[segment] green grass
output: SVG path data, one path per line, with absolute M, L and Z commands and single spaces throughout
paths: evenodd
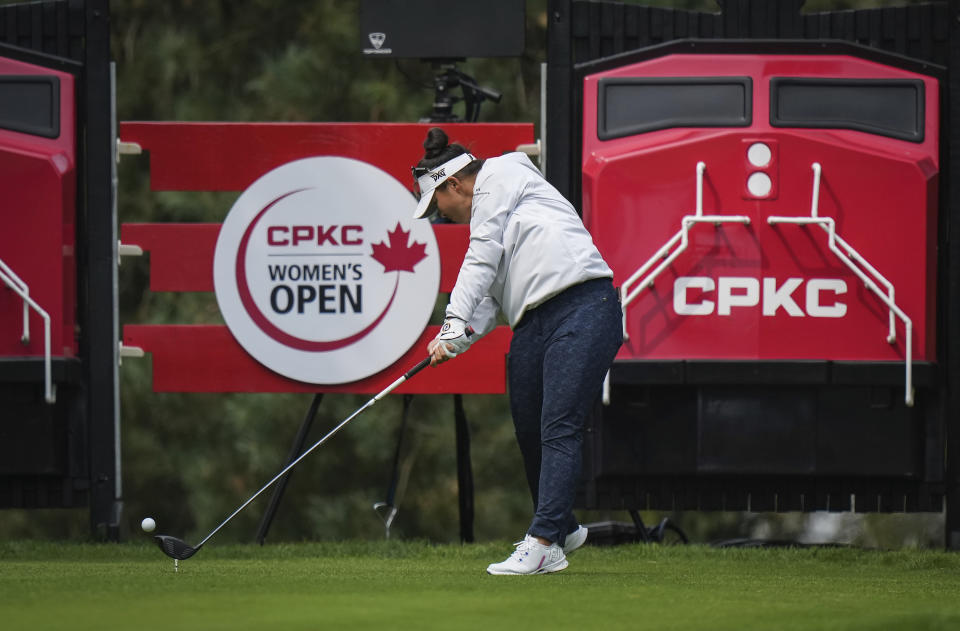
M 274 544 L 264 547 L 211 545 L 173 571 L 173 562 L 154 547 L 142 543 L 114 545 L 0 542 L 0 623 L 5 630 L 88 629 L 174 630 L 197 629 L 478 629 L 498 631 L 521 628 L 565 629 L 750 630 L 877 629 L 959 629 L 960 621 L 960 554 L 917 550 L 888 552 L 830 548 L 798 549 L 714 549 L 702 546 L 668 547 L 635 545 L 606 548 L 587 547 L 572 555 L 570 568 L 552 576 L 494 577 L 484 574 L 486 564 L 506 556 L 508 544 L 442 545 L 408 542 Z

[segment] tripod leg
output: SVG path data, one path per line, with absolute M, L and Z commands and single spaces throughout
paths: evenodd
M 650 538 L 648 530 L 643 521 L 637 509 L 630 509 L 628 512 L 635 525 L 636 531 L 636 540 L 645 543 L 650 541 Z
M 470 438 L 469 429 L 463 406 L 462 395 L 456 393 L 454 397 L 457 459 L 459 507 L 460 515 L 460 534 L 461 542 L 468 543 L 474 542 L 473 524 L 474 520 L 474 491 L 470 453 Z
M 414 396 L 406 393 L 403 397 L 403 406 L 401 422 L 398 432 L 391 479 L 385 501 L 374 503 L 373 508 L 384 521 L 385 529 L 385 538 L 390 539 L 390 528 L 398 510 L 395 504 L 395 496 L 400 474 L 400 465 L 401 449 L 409 412 Z
M 261 520 L 256 537 L 258 544 L 263 545 L 281 500 L 290 477 L 292 471 L 277 482 L 268 506 Z M 323 397 L 323 393 L 316 393 L 307 413 L 298 431 L 288 457 L 287 464 L 293 462 L 302 452 L 306 439 L 309 434 L 313 421 Z

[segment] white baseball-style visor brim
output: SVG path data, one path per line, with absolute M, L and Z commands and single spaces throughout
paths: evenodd
M 436 167 L 417 179 L 420 190 L 420 198 L 413 218 L 421 218 L 425 216 L 433 199 L 436 188 L 461 169 L 476 159 L 471 153 L 464 153 Z

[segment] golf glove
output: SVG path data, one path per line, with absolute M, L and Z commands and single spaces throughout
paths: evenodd
M 464 321 L 458 318 L 447 318 L 444 323 L 436 339 L 445 344 L 442 348 L 447 356 L 452 358 L 466 351 L 472 343 L 471 338 L 473 331 Z

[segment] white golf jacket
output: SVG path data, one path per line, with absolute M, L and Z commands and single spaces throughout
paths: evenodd
M 470 242 L 445 314 L 465 320 L 481 337 L 495 326 L 498 307 L 503 312 L 510 326 L 515 328 L 527 310 L 534 308 L 569 287 L 591 279 L 613 276 L 573 207 L 541 174 L 524 153 L 512 153 L 486 160 L 475 180 L 470 223 Z

